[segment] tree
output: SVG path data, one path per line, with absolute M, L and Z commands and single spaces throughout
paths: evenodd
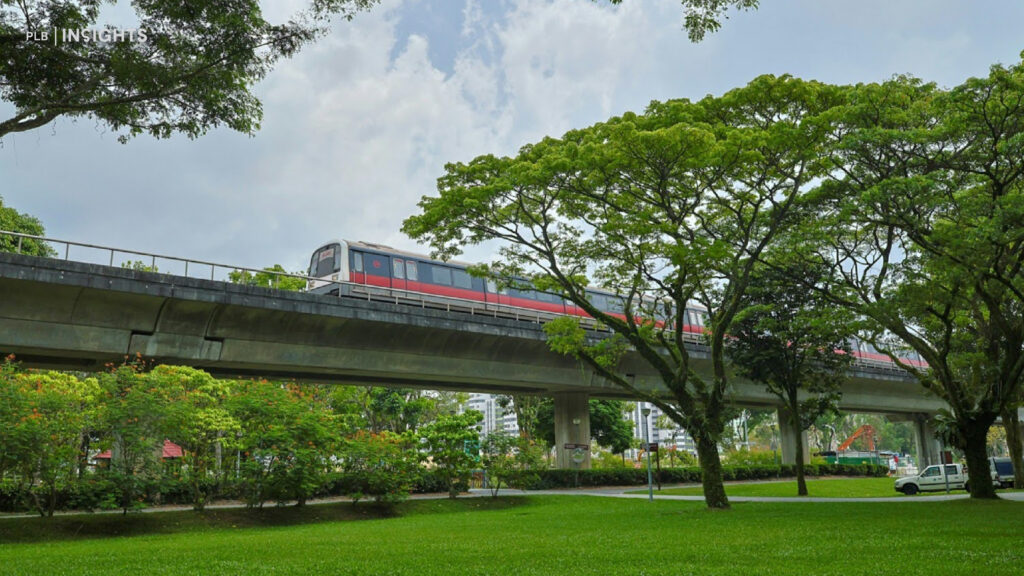
M 0 136 L 41 127 L 60 116 L 93 117 L 121 134 L 121 141 L 144 132 L 163 139 L 178 131 L 194 139 L 220 124 L 251 136 L 260 126 L 261 104 L 251 91 L 281 57 L 289 57 L 323 33 L 329 17 L 338 14 L 348 18 L 374 4 L 374 0 L 316 0 L 285 24 L 273 24 L 264 19 L 257 0 L 209 0 L 185 4 L 172 0 L 153 0 L 132 3 L 138 23 L 136 29 L 120 31 L 121 35 L 95 42 L 73 40 L 65 32 L 100 28 L 101 0 L 27 0 L 0 3 L 0 98 L 15 105 L 15 115 L 0 122 Z
M 476 427 L 483 418 L 481 412 L 470 410 L 462 414 L 442 416 L 419 429 L 418 434 L 422 441 L 424 449 L 435 471 L 442 479 L 449 492 L 449 497 L 454 499 L 468 482 L 473 468 L 479 460 L 479 452 L 471 447 L 478 447 L 479 437 Z
M 515 394 L 511 395 L 496 395 L 496 402 L 506 413 L 511 408 L 515 416 L 520 436 L 525 439 L 532 440 L 537 437 L 536 432 L 539 412 L 549 400 L 537 395 Z
M 523 147 L 515 158 L 479 157 L 467 164 L 449 164 L 438 182 L 439 196 L 421 200 L 422 214 L 407 219 L 403 228 L 411 237 L 430 241 L 438 257 L 451 258 L 467 245 L 496 241 L 500 247 L 497 262 L 472 269 L 499 282 L 522 284 L 563 297 L 613 333 L 609 338 L 589 334 L 577 318 L 564 317 L 544 325 L 552 350 L 577 357 L 586 367 L 640 398 L 652 402 L 693 436 L 700 454 L 706 503 L 712 508 L 728 508 L 717 444 L 731 415 L 724 348 L 726 335 L 742 306 L 756 258 L 769 249 L 789 220 L 790 213 L 823 170 L 819 147 L 827 132 L 819 116 L 839 99 L 840 89 L 786 77 L 764 76 L 743 88 L 695 103 L 683 100 L 652 104 L 643 115 L 631 114 Z M 703 305 L 708 313 L 707 338 L 713 373 L 709 378 L 694 371 L 687 345 L 688 306 L 693 300 Z M 619 361 L 628 349 L 659 378 L 672 400 L 637 388 Z M 585 288 L 592 283 L 615 289 L 614 313 L 593 304 Z
M 760 0 L 681 0 L 684 10 L 684 26 L 691 41 L 696 42 L 703 40 L 706 34 L 715 32 L 721 28 L 721 20 L 728 18 L 727 14 L 730 8 L 738 10 L 744 10 L 757 9 Z M 610 0 L 612 4 L 620 4 L 623 0 Z
M 821 187 L 822 204 L 817 219 L 797 236 L 790 250 L 830 269 L 831 283 L 812 287 L 826 290 L 828 299 L 873 322 L 872 343 L 951 407 L 941 419 L 952 444 L 964 453 L 971 476 L 971 497 L 995 498 L 986 460 L 986 432 L 1000 412 L 1018 397 L 1024 378 L 1024 195 L 1024 66 L 1007 67 L 993 66 L 987 78 L 971 79 L 949 91 L 906 77 L 854 88 L 846 105 L 834 110 L 836 131 L 828 150 L 835 167 Z M 918 354 L 928 367 L 901 362 L 908 347 Z
M 387 431 L 376 433 L 361 430 L 344 440 L 342 452 L 342 470 L 345 475 L 346 494 L 356 503 L 364 497 L 372 497 L 378 506 L 391 507 L 409 497 L 419 468 L 419 459 L 411 433 L 399 434 Z
M 37 218 L 19 212 L 12 208 L 4 206 L 2 196 L 0 196 L 0 231 L 5 231 L 37 236 L 45 236 L 45 231 L 43 226 Z M 35 239 L 18 238 L 6 235 L 0 235 L 0 252 L 17 252 L 28 255 L 49 257 L 55 255 L 54 249 L 48 245 Z
M 1022 404 L 1018 402 L 1017 404 L 1010 404 L 1002 413 L 1002 418 L 1008 451 L 1010 456 L 1014 472 L 1014 485 L 1019 487 L 1024 486 L 1024 458 L 1022 458 L 1022 450 L 1024 450 L 1024 442 L 1022 442 L 1021 425 L 1018 411 Z
M 230 384 L 226 381 L 215 379 L 206 372 L 189 367 L 160 365 L 147 374 L 147 379 L 158 388 L 167 391 L 171 398 L 167 416 L 167 428 L 174 441 L 182 447 L 182 475 L 188 485 L 191 495 L 193 508 L 201 512 L 216 493 L 216 479 L 219 461 L 218 455 L 221 446 L 233 444 L 240 427 L 238 422 L 227 409 L 226 404 L 230 391 Z
M 99 382 L 105 393 L 104 419 L 101 430 L 106 438 L 104 443 L 111 450 L 111 460 L 107 474 L 114 483 L 123 514 L 142 506 L 142 495 L 147 487 L 156 484 L 162 479 L 163 471 L 160 462 L 163 444 L 168 432 L 166 420 L 174 394 L 160 385 L 164 382 L 149 380 L 142 364 L 137 362 L 117 367 L 99 376 Z
M 830 306 L 827 300 L 803 289 L 803 285 L 816 283 L 820 276 L 816 271 L 796 266 L 785 269 L 762 268 L 755 277 L 746 295 L 749 307 L 736 319 L 728 343 L 729 358 L 743 376 L 762 384 L 781 401 L 791 425 L 797 431 L 795 447 L 798 495 L 808 495 L 805 478 L 803 432 L 823 415 L 836 412 L 846 371 L 854 358 L 849 344 L 851 328 L 845 320 L 847 311 Z
M 21 487 L 20 493 L 28 495 L 40 516 L 52 516 L 58 505 L 57 497 L 60 491 L 74 484 L 78 478 L 82 462 L 79 451 L 83 431 L 90 430 L 96 415 L 96 405 L 100 391 L 97 381 L 91 378 L 80 381 L 73 375 L 56 372 L 18 372 L 12 363 L 6 361 L 0 368 L 0 441 L 0 474 L 9 471 Z
M 298 272 L 288 273 L 279 263 L 273 266 L 265 268 L 260 272 L 254 274 L 245 270 L 234 270 L 229 273 L 229 281 L 233 283 L 270 288 L 289 291 L 303 291 L 306 287 L 306 280 L 294 276 L 304 276 L 305 272 Z
M 492 497 L 496 497 L 503 483 L 511 488 L 529 486 L 537 475 L 535 471 L 544 467 L 543 451 L 529 439 L 521 436 L 517 437 L 510 436 L 503 431 L 497 430 L 486 435 L 481 444 L 481 464 L 487 474 L 488 486 L 491 491 Z

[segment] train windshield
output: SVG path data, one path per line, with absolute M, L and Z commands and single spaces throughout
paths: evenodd
M 341 254 L 341 248 L 340 244 L 331 244 L 321 248 L 313 254 L 310 265 L 309 276 L 316 277 L 324 277 L 340 270 Z

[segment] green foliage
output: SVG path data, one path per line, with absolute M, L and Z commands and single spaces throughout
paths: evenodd
M 173 431 L 173 440 L 183 448 L 181 475 L 192 491 L 192 505 L 197 510 L 202 510 L 211 498 L 213 488 L 207 480 L 214 474 L 217 464 L 217 445 L 231 446 L 239 430 L 238 422 L 228 411 L 225 404 L 230 392 L 229 384 L 225 381 L 217 380 L 204 371 L 178 366 L 158 366 L 145 375 L 149 385 L 165 393 L 170 401 L 165 416 L 164 425 L 168 431 Z
M 429 241 L 439 257 L 448 258 L 471 245 L 494 242 L 500 247 L 496 261 L 475 271 L 500 282 L 523 277 L 535 287 L 564 296 L 613 334 L 602 338 L 588 337 L 580 319 L 564 317 L 544 325 L 551 350 L 578 358 L 586 368 L 659 408 L 694 437 L 707 472 L 709 507 L 728 507 L 718 474 L 717 446 L 731 413 L 726 392 L 729 377 L 724 358 L 725 337 L 745 305 L 743 298 L 759 258 L 768 253 L 806 201 L 817 179 L 834 169 L 819 152 L 829 136 L 826 112 L 842 101 L 843 89 L 787 77 L 763 76 L 720 97 L 652 103 L 642 115 L 632 113 L 523 147 L 514 158 L 481 156 L 468 163 L 449 164 L 438 182 L 438 196 L 421 200 L 422 213 L 405 220 L 404 231 L 414 238 Z M 712 374 L 692 371 L 687 345 L 688 306 L 696 301 L 707 310 Z M 610 313 L 594 305 L 585 291 L 590 284 L 614 287 L 621 313 Z M 628 352 L 655 377 L 646 386 L 637 386 L 621 361 Z M 668 390 L 672 401 L 647 393 L 658 384 Z
M 159 272 L 158 267 L 153 263 L 147 264 L 139 260 L 135 260 L 133 261 L 126 261 L 121 263 L 121 268 L 130 270 L 148 272 Z
M 71 375 L 55 372 L 20 372 L 8 359 L 0 368 L 0 478 L 7 477 L 15 479 L 18 491 L 40 515 L 52 516 L 58 505 L 58 493 L 78 477 L 85 463 L 81 453 L 83 435 L 90 432 L 97 420 L 97 404 L 100 388 L 95 379 L 79 380 Z
M 355 503 L 364 498 L 372 498 L 377 505 L 388 508 L 408 498 L 418 474 L 419 455 L 415 449 L 415 444 L 409 434 L 398 434 L 386 431 L 375 433 L 360 431 L 344 441 L 343 481 L 344 491 Z
M 262 507 L 265 501 L 273 499 L 281 503 L 293 500 L 300 505 L 319 492 L 328 481 L 331 470 L 331 456 L 338 452 L 340 439 L 337 419 L 326 404 L 317 400 L 312 387 L 263 381 L 239 382 L 229 401 L 228 410 L 238 424 L 238 439 L 230 443 L 223 442 L 228 433 L 222 432 L 216 438 L 224 446 L 235 446 L 240 451 L 239 460 L 245 500 L 250 507 Z
M 474 410 L 470 410 L 462 414 L 441 416 L 435 421 L 420 428 L 418 434 L 422 442 L 422 446 L 431 466 L 444 480 L 450 498 L 455 498 L 468 484 L 472 470 L 479 462 L 479 454 L 468 453 L 466 447 L 468 443 L 475 443 L 479 440 L 476 427 L 483 418 L 482 414 Z
M 399 433 L 416 430 L 422 425 L 443 415 L 457 414 L 468 398 L 468 394 L 457 392 L 429 392 L 417 389 L 376 387 L 352 387 L 336 386 L 331 393 L 331 403 L 335 411 L 351 428 L 365 428 L 374 432 L 389 431 Z
M 104 404 L 102 430 L 105 439 L 100 445 L 111 450 L 111 459 L 106 474 L 117 489 L 119 506 L 125 512 L 145 506 L 144 492 L 146 487 L 159 483 L 163 470 L 160 459 L 162 446 L 169 430 L 166 420 L 177 392 L 163 387 L 164 381 L 149 379 L 141 362 L 121 366 L 100 375 L 99 382 L 106 396 Z
M 290 291 L 303 291 L 306 287 L 306 280 L 289 275 L 305 276 L 305 272 L 287 272 L 280 264 L 276 264 L 271 267 L 264 268 L 263 271 L 254 274 L 245 270 L 232 270 L 229 274 L 229 281 L 233 283 Z
M 633 427 L 626 417 L 628 403 L 622 401 L 601 399 L 589 399 L 589 413 L 591 437 L 600 445 L 616 453 L 621 453 L 630 448 L 633 437 Z M 535 428 L 529 431 L 529 436 L 545 442 L 550 446 L 555 445 L 554 420 L 554 401 L 550 398 L 541 398 L 537 404 L 534 418 Z
M 45 231 L 43 226 L 37 218 L 21 213 L 14 209 L 3 205 L 3 198 L 0 196 L 0 230 L 38 236 L 45 236 Z M 19 239 L 15 237 L 0 234 L 0 252 L 18 252 L 28 255 L 50 257 L 56 254 L 55 250 L 47 244 L 33 239 Z
M 519 488 L 533 484 L 538 470 L 546 469 L 542 447 L 523 437 L 512 437 L 500 431 L 495 431 L 485 436 L 481 446 L 481 463 L 487 475 L 492 496 L 496 498 L 503 483 L 511 488 Z
M 282 25 L 265 21 L 258 0 L 202 1 L 183 9 L 180 1 L 154 0 L 133 3 L 134 15 L 145 37 L 108 42 L 75 42 L 52 37 L 61 29 L 104 29 L 102 3 L 94 0 L 29 0 L 25 2 L 0 4 L 0 98 L 15 105 L 14 115 L 0 122 L 0 136 L 41 127 L 59 116 L 91 117 L 121 133 L 121 141 L 144 132 L 162 139 L 179 132 L 193 138 L 221 125 L 249 135 L 257 131 L 262 115 L 261 104 L 251 90 L 281 57 L 289 57 L 323 33 L 332 14 L 347 17 L 376 3 L 372 0 L 315 0 Z M 26 38 L 26 31 L 50 34 L 50 38 Z
M 684 12 L 683 26 L 692 42 L 701 42 L 708 33 L 714 33 L 721 28 L 722 20 L 727 19 L 730 8 L 739 11 L 744 11 L 758 8 L 760 0 L 681 0 Z M 608 0 L 613 4 L 620 4 L 624 0 Z
M 1005 405 L 1017 399 L 1024 380 L 1024 277 L 1020 273 L 1024 260 L 1024 169 L 1024 64 L 992 67 L 987 77 L 970 79 L 948 91 L 907 76 L 849 88 L 844 104 L 829 112 L 834 134 L 830 145 L 822 150 L 838 168 L 820 183 L 813 217 L 793 231 L 787 254 L 828 271 L 829 281 L 808 286 L 866 321 L 867 335 L 877 349 L 895 359 L 911 348 L 928 364 L 904 366 L 926 388 L 950 405 L 949 436 L 965 454 L 970 470 L 986 469 L 985 444 L 988 429 Z M 995 497 L 987 473 L 970 483 L 973 497 Z
M 723 461 L 726 466 L 741 466 L 778 467 L 781 455 L 777 451 L 763 450 L 755 450 L 741 449 L 729 452 L 725 454 Z

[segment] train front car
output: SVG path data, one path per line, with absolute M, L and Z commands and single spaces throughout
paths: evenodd
M 312 254 L 307 275 L 317 280 L 309 280 L 307 284 L 307 291 L 313 293 L 338 295 L 344 283 L 350 281 L 348 265 L 348 246 L 346 241 L 332 241 L 320 247 Z

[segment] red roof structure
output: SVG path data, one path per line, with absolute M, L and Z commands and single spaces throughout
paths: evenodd
M 162 451 L 161 457 L 165 459 L 172 459 L 181 458 L 183 454 L 182 448 L 178 445 L 168 440 L 165 440 Z M 100 460 L 108 460 L 112 458 L 111 450 L 107 450 L 96 455 L 93 459 Z

